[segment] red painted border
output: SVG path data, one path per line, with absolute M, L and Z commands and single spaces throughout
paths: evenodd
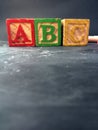
M 35 42 L 35 34 L 34 23 L 34 19 L 25 18 L 21 19 L 23 18 L 17 18 L 13 19 L 7 19 L 6 21 L 8 36 L 9 46 L 12 47 L 17 46 L 21 46 L 19 47 L 24 46 L 29 46 L 27 47 L 31 46 L 35 46 L 36 45 Z M 28 44 L 30 43 L 27 44 L 23 44 L 25 43 L 21 44 L 17 43 L 13 44 L 12 42 L 11 35 L 10 24 L 13 23 L 30 23 L 31 25 L 31 29 L 32 39 L 32 43 Z

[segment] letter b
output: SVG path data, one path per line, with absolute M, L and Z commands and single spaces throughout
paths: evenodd
M 54 34 L 55 28 L 54 26 L 48 25 L 41 25 L 42 29 L 42 35 L 43 33 L 42 38 L 42 42 L 54 42 L 52 41 L 56 40 L 56 35 Z M 49 38 L 47 37 L 50 36 Z M 49 31 L 48 32 L 48 30 L 49 30 Z

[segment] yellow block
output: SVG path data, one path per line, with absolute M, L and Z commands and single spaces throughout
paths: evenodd
M 62 20 L 63 30 L 63 46 L 83 46 L 88 44 L 88 38 L 89 32 L 90 20 L 88 19 L 64 19 Z

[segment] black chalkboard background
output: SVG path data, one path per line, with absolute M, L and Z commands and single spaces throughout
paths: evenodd
M 50 17 L 73 18 L 91 18 L 91 23 L 90 34 L 94 35 L 98 33 L 97 25 L 98 21 L 97 16 L 98 1 L 96 0 L 86 1 L 88 0 L 23 0 L 4 0 L 0 2 L 0 130 L 98 130 L 98 45 L 95 43 L 89 43 L 88 46 L 82 47 L 31 47 L 27 47 L 14 48 L 8 47 L 7 42 L 7 38 L 5 22 L 5 18 L 20 17 Z
M 98 1 L 96 0 L 61 0 L 28 0 L 8 0 L 2 0 L 0 3 L 0 39 L 3 40 L 7 40 L 7 38 L 5 26 L 5 20 L 6 18 L 23 17 L 29 17 L 33 18 L 40 17 L 52 17 L 69 18 L 89 18 L 91 20 L 90 33 L 92 35 L 97 35 L 98 33 L 97 25 L 98 21 Z
M 88 46 L 82 47 L 48 47 L 14 48 L 8 47 L 6 42 L 0 42 L 0 130 L 98 130 L 98 45 L 94 43 L 90 43 Z

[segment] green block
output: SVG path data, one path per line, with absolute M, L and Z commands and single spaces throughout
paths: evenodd
M 36 46 L 60 46 L 61 44 L 61 19 L 59 18 L 38 18 L 36 19 L 35 20 L 35 28 L 36 42 Z

